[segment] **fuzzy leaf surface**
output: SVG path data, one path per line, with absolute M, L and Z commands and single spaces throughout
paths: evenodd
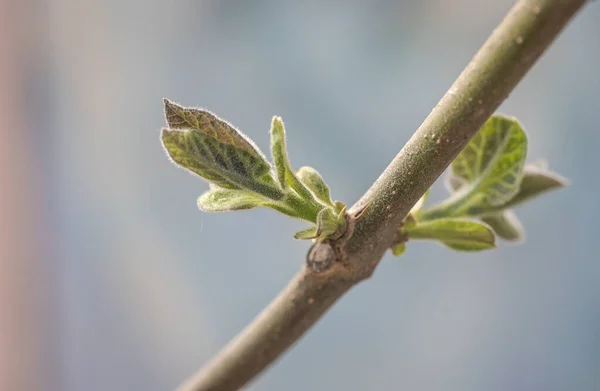
M 199 197 L 197 201 L 198 206 L 201 210 L 211 212 L 218 212 L 250 209 L 259 206 L 264 205 L 265 201 L 259 197 L 244 190 L 221 188 L 212 184 L 210 189 Z
M 302 198 L 306 200 L 314 199 L 311 193 L 298 178 L 291 167 L 288 156 L 285 135 L 285 128 L 282 120 L 280 117 L 274 116 L 272 120 L 271 128 L 270 132 L 271 136 L 271 150 L 272 156 L 276 170 L 279 183 L 282 189 L 290 187 Z
M 516 214 L 511 210 L 503 210 L 505 211 L 495 212 L 489 215 L 480 216 L 481 221 L 489 225 L 500 238 L 509 241 L 519 241 L 524 239 L 524 229 Z
M 523 179 L 521 183 L 519 191 L 504 207 L 510 207 L 515 206 L 538 196 L 544 193 L 562 188 L 568 185 L 569 181 L 558 174 L 546 169 L 540 168 L 534 165 L 525 166 Z
M 245 149 L 238 148 L 235 144 L 224 143 L 201 131 L 193 129 L 166 129 L 162 129 L 161 140 L 167 153 L 174 163 L 186 169 L 223 188 L 236 189 L 246 189 L 272 199 L 277 200 L 283 198 L 283 193 L 278 187 L 271 176 L 269 163 L 256 154 L 250 153 Z
M 261 160 L 267 162 L 265 156 L 254 143 L 253 141 L 232 125 L 209 111 L 201 109 L 183 107 L 167 99 L 164 99 L 165 116 L 168 128 L 174 130 L 196 130 L 219 141 L 220 143 L 232 145 L 236 147 L 236 149 L 246 151 L 249 155 L 254 155 Z
M 327 205 L 334 206 L 333 202 L 330 197 L 330 191 L 328 186 L 319 173 L 315 169 L 311 167 L 306 166 L 300 168 L 297 173 L 298 178 L 304 183 L 308 189 L 314 193 L 314 194 L 319 200 Z
M 541 167 L 537 164 L 526 164 L 523 170 L 523 177 L 518 191 L 515 196 L 502 206 L 495 209 L 500 210 L 515 206 L 550 191 L 559 189 L 565 187 L 569 184 L 568 180 L 556 173 Z M 449 191 L 453 193 L 459 191 L 467 182 L 462 178 L 456 176 L 452 173 L 446 177 L 446 185 Z
M 478 251 L 495 248 L 495 235 L 492 229 L 485 224 L 473 220 L 458 218 L 442 218 L 442 219 L 420 222 L 413 226 L 405 227 L 405 231 L 409 239 L 423 239 L 436 240 L 441 242 L 454 250 L 465 251 Z
M 305 240 L 314 239 L 318 236 L 316 227 L 310 227 L 297 232 L 294 235 L 294 239 L 301 240 Z
M 527 136 L 516 119 L 496 115 L 490 118 L 482 127 L 453 162 L 451 166 L 452 175 L 451 186 L 456 186 L 461 188 L 446 202 L 423 213 L 423 219 L 432 219 L 444 217 L 475 216 L 490 212 L 503 206 L 507 203 L 518 193 L 523 177 L 523 170 L 527 153 Z

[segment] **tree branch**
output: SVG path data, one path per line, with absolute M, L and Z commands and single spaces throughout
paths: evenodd
M 232 390 L 240 388 L 264 369 L 308 330 L 335 301 L 354 285 L 370 276 L 385 252 L 397 238 L 398 227 L 410 209 L 450 164 L 484 123 L 505 99 L 567 23 L 584 4 L 586 0 L 520 0 L 513 8 L 416 132 L 364 196 L 349 211 L 349 226 L 345 235 L 339 240 L 314 244 L 307 257 L 307 264 L 270 305 L 208 364 L 178 389 L 182 391 Z

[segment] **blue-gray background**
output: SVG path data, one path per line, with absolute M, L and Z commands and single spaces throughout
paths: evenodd
M 267 210 L 209 215 L 196 210 L 195 198 L 208 188 L 204 182 L 171 165 L 159 146 L 159 130 L 163 123 L 161 97 L 168 97 L 185 105 L 205 107 L 232 122 L 267 151 L 269 119 L 276 113 L 286 120 L 292 165 L 313 165 L 325 176 L 335 198 L 351 204 L 361 196 L 412 134 L 507 11 L 513 2 L 469 0 L 304 2 L 232 1 L 51 0 L 48 5 L 47 70 L 52 136 L 43 137 L 44 168 L 53 212 L 50 223 L 57 239 L 54 270 L 57 316 L 55 363 L 63 390 L 171 390 L 207 360 L 269 302 L 301 266 L 308 244 L 290 236 L 304 225 Z M 598 146 L 600 142 L 600 4 L 591 4 L 578 16 L 499 110 L 519 118 L 530 135 L 529 160 L 547 157 L 552 168 L 571 179 L 572 187 L 546 196 L 517 211 L 527 229 L 527 243 L 473 255 L 456 253 L 436 244 L 411 244 L 404 258 L 385 257 L 372 279 L 351 290 L 301 342 L 249 387 L 253 390 L 527 390 L 598 390 L 600 386 L 600 260 L 598 256 Z M 442 185 L 435 184 L 433 200 L 446 196 Z

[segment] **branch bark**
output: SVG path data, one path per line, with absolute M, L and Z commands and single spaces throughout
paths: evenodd
M 397 229 L 409 210 L 450 164 L 484 123 L 505 99 L 549 45 L 586 1 L 582 0 L 519 0 L 412 137 L 368 191 L 349 211 L 349 228 L 343 237 L 335 241 L 314 244 L 307 256 L 307 263 L 275 300 L 209 363 L 179 388 L 179 391 L 235 390 L 243 386 L 264 369 L 305 333 L 334 302 L 353 286 L 370 276 L 385 252 L 396 241 Z

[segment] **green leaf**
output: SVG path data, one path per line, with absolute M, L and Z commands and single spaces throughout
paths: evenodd
M 459 218 L 444 218 L 428 221 L 420 222 L 411 227 L 407 226 L 403 227 L 409 239 L 423 239 L 438 240 L 453 249 L 461 251 L 477 251 L 495 248 L 495 237 L 494 233 L 490 227 L 486 225 L 472 220 Z
M 282 189 L 290 187 L 297 192 L 300 197 L 307 200 L 312 200 L 313 198 L 311 193 L 297 177 L 291 167 L 287 153 L 287 150 L 285 138 L 285 128 L 282 120 L 280 117 L 274 116 L 272 120 L 271 128 L 270 132 L 271 136 L 271 151 L 279 183 Z
M 316 212 L 314 218 L 310 218 L 300 205 L 290 200 L 289 194 L 280 200 L 275 201 L 247 191 L 242 189 L 227 189 L 211 184 L 210 190 L 201 195 L 197 201 L 198 207 L 202 210 L 208 212 L 232 211 L 249 209 L 260 206 L 264 206 L 291 217 L 307 220 L 312 222 L 316 221 Z
M 514 212 L 509 208 L 520 204 L 530 199 L 549 191 L 561 188 L 568 185 L 568 180 L 555 173 L 548 170 L 546 161 L 539 161 L 535 163 L 528 164 L 524 167 L 522 179 L 519 190 L 516 195 L 503 206 L 497 207 L 496 211 L 477 217 L 482 221 L 492 227 L 496 234 L 501 238 L 508 241 L 522 241 L 525 235 L 523 226 Z M 467 182 L 462 178 L 456 176 L 451 173 L 446 179 L 446 185 L 451 192 L 456 192 Z
M 311 227 L 306 229 L 299 231 L 294 234 L 294 239 L 302 240 L 313 239 L 317 238 L 318 236 L 316 227 Z
M 406 248 L 406 244 L 404 241 L 393 246 L 392 247 L 391 249 L 394 256 L 399 256 L 403 254 L 405 252 Z
M 317 215 L 317 234 L 320 239 L 324 239 L 329 238 L 335 235 L 339 234 L 340 227 L 345 224 L 345 220 L 340 220 L 339 215 L 337 215 L 332 208 L 325 208 Z
M 334 212 L 339 216 L 344 216 L 346 211 L 347 207 L 343 202 L 339 201 L 335 201 L 334 206 Z
M 173 162 L 213 183 L 225 188 L 236 189 L 247 189 L 273 199 L 279 199 L 284 195 L 277 187 L 271 175 L 271 167 L 265 157 L 251 140 L 230 124 L 205 110 L 182 107 L 164 98 L 166 120 L 168 127 L 162 130 L 161 140 L 165 149 Z
M 527 138 L 522 128 L 516 119 L 499 116 L 493 116 L 487 121 L 452 164 L 452 170 L 455 175 L 465 180 L 471 186 L 470 193 L 484 192 L 487 202 L 491 205 L 502 205 L 512 198 L 518 191 L 527 151 Z
M 233 189 L 246 189 L 277 201 L 283 197 L 283 193 L 278 187 L 271 176 L 269 164 L 258 155 L 250 153 L 232 144 L 224 143 L 200 131 L 191 129 L 183 130 L 163 129 L 161 136 L 162 143 L 167 153 L 173 162 L 187 170 L 192 172 L 221 187 Z
M 519 190 L 523 175 L 523 169 L 527 151 L 527 139 L 525 133 L 516 119 L 499 116 L 494 116 L 486 122 L 452 164 L 453 177 L 450 185 L 460 187 L 460 191 L 447 201 L 423 213 L 422 219 L 431 219 L 443 217 L 451 217 L 480 215 L 503 206 L 515 196 Z
M 333 206 L 333 202 L 330 197 L 330 192 L 329 188 L 319 173 L 312 167 L 305 166 L 298 169 L 297 176 L 304 184 L 319 200 L 328 205 Z
M 293 236 L 297 239 L 316 239 L 320 240 L 331 239 L 336 239 L 340 237 L 344 234 L 346 227 L 345 205 L 340 203 L 336 205 L 336 209 L 329 207 L 323 208 L 318 214 L 316 220 L 316 227 L 307 228 L 298 232 Z M 338 208 L 342 208 L 339 212 L 335 210 Z
M 524 176 L 518 192 L 510 201 L 505 204 L 505 207 L 515 206 L 549 191 L 556 190 L 567 186 L 569 182 L 568 180 L 554 172 L 541 168 L 535 165 L 526 165 L 524 171 Z
M 265 201 L 257 196 L 244 190 L 229 189 L 221 188 L 215 185 L 211 185 L 210 189 L 199 197 L 197 201 L 198 206 L 201 210 L 209 212 L 215 212 L 241 210 L 250 209 L 259 206 L 264 205 Z
M 514 212 L 510 210 L 506 210 L 487 215 L 481 216 L 480 219 L 491 227 L 498 236 L 503 239 L 509 241 L 521 241 L 524 237 L 524 230 L 519 220 Z
M 518 191 L 516 195 L 506 203 L 495 210 L 500 210 L 515 206 L 549 191 L 556 190 L 565 187 L 569 184 L 568 180 L 558 174 L 546 169 L 546 164 L 538 163 L 532 163 L 525 166 L 523 172 L 523 177 Z M 451 192 L 456 192 L 467 183 L 461 178 L 451 174 L 446 177 L 446 185 Z
M 287 150 L 285 138 L 285 131 L 281 118 L 274 116 L 272 120 L 271 128 L 270 132 L 271 136 L 271 152 L 278 179 L 280 186 L 284 189 L 288 188 L 289 184 L 287 179 L 288 173 L 291 169 L 288 156 L 287 155 Z
M 215 139 L 224 144 L 229 144 L 247 152 L 252 155 L 257 155 L 257 157 L 266 162 L 266 158 L 252 140 L 232 125 L 209 111 L 201 109 L 182 107 L 167 99 L 163 99 L 165 108 L 165 115 L 167 124 L 169 129 L 189 130 L 190 129 L 196 130 Z
M 168 127 L 162 130 L 161 139 L 163 146 L 174 163 L 190 171 L 223 188 L 238 189 L 248 189 L 272 199 L 279 199 L 284 195 L 278 188 L 271 174 L 271 166 L 262 153 L 251 140 L 230 124 L 208 111 L 194 108 L 184 108 L 164 98 L 166 120 Z

